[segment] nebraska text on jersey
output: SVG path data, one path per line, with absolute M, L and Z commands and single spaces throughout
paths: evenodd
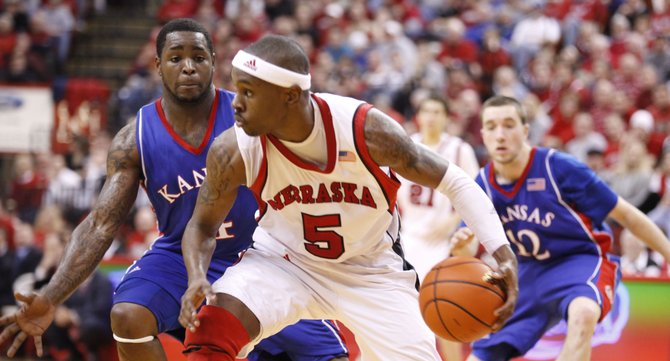
M 374 198 L 367 186 L 363 186 L 359 189 L 358 185 L 354 183 L 342 182 L 333 182 L 328 185 L 321 183 L 315 187 L 309 184 L 297 186 L 293 185 L 289 185 L 278 192 L 273 198 L 265 201 L 275 210 L 279 210 L 292 203 L 300 203 L 304 204 L 319 203 L 346 203 L 359 204 L 373 208 L 377 208 Z

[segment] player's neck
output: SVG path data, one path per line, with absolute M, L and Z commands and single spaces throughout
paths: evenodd
M 429 132 L 422 132 L 422 143 L 430 146 L 435 145 L 439 143 L 441 139 L 441 133 Z
M 285 123 L 283 127 L 272 132 L 273 135 L 279 139 L 290 142 L 299 143 L 304 141 L 311 133 L 313 129 L 315 120 L 314 112 L 318 111 L 309 97 L 297 104 L 295 108 L 289 111 L 286 116 Z
M 530 159 L 531 148 L 529 144 L 524 144 L 518 154 L 511 160 L 507 162 L 494 162 L 495 174 L 498 183 L 505 184 L 512 183 L 519 179 L 522 175 Z
M 216 90 L 212 87 L 210 91 L 198 101 L 192 102 L 186 102 L 176 99 L 171 95 L 167 95 L 162 98 L 161 102 L 167 121 L 171 124 L 173 128 L 179 128 L 186 127 L 193 125 L 207 124 L 216 94 Z

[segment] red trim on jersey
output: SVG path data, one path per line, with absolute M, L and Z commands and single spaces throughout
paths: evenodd
M 263 158 L 262 159 L 260 168 L 257 176 L 253 183 L 249 188 L 252 192 L 258 204 L 259 208 L 259 215 L 256 221 L 259 221 L 267 211 L 267 203 L 262 200 L 261 195 L 263 189 L 267 180 L 267 160 L 266 149 L 267 139 L 265 135 L 261 135 L 260 138 Z
M 208 122 L 207 130 L 200 145 L 196 149 L 187 142 L 178 134 L 174 130 L 168 121 L 165 115 L 164 110 L 162 107 L 161 102 L 162 97 L 155 102 L 157 111 L 161 122 L 168 132 L 177 143 L 186 150 L 198 156 L 203 151 L 208 143 L 214 127 L 216 115 L 218 108 L 220 95 L 218 89 L 215 93 L 215 99 L 210 111 Z
M 380 186 L 383 192 L 389 206 L 388 211 L 392 213 L 396 203 L 397 196 L 397 192 L 400 186 L 400 183 L 392 169 L 390 175 L 386 174 L 372 158 L 369 152 L 365 139 L 364 129 L 367 113 L 373 106 L 367 103 L 361 105 L 356 111 L 353 119 L 354 141 L 355 147 L 359 155 L 362 162 L 374 177 Z
M 303 160 L 292 152 L 277 138 L 268 134 L 267 137 L 283 156 L 297 166 L 304 169 L 321 173 L 330 173 L 333 171 L 337 157 L 336 150 L 336 139 L 333 124 L 332 116 L 328 104 L 322 99 L 312 94 L 312 98 L 314 99 L 318 106 L 324 126 L 326 136 L 327 162 L 325 169 L 321 169 L 315 164 Z
M 606 232 L 598 232 L 594 230 L 591 220 L 588 216 L 575 210 L 576 213 L 585 225 L 591 237 L 595 242 L 596 247 L 598 247 L 600 251 L 601 262 L 597 278 L 595 285 L 601 295 L 602 302 L 601 307 L 601 313 L 599 321 L 602 321 L 612 307 L 616 286 L 616 276 L 617 264 L 609 260 L 608 253 L 613 240 L 611 235 Z
M 517 178 L 515 185 L 511 191 L 507 191 L 500 186 L 497 182 L 495 176 L 494 163 L 492 162 L 490 163 L 489 178 L 489 183 L 499 192 L 508 198 L 514 198 L 520 189 L 524 184 L 528 173 L 534 160 L 536 149 L 537 148 L 533 147 L 530 153 L 529 160 L 522 174 L 518 180 Z

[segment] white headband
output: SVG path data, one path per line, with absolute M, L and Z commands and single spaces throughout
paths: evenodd
M 311 76 L 308 74 L 301 74 L 270 63 L 256 56 L 240 50 L 235 56 L 232 61 L 232 65 L 236 68 L 267 82 L 286 88 L 297 85 L 303 90 L 308 90 L 311 86 Z

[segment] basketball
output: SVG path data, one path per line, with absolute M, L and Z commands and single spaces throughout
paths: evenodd
M 489 273 L 494 271 L 486 264 L 478 258 L 455 256 L 447 259 L 434 266 L 424 279 L 419 291 L 419 303 L 421 312 L 426 323 L 435 334 L 445 339 L 458 342 L 471 342 L 491 333 L 491 327 L 497 318 L 494 314 L 495 310 L 503 305 L 505 301 L 505 293 L 500 287 L 487 281 Z

